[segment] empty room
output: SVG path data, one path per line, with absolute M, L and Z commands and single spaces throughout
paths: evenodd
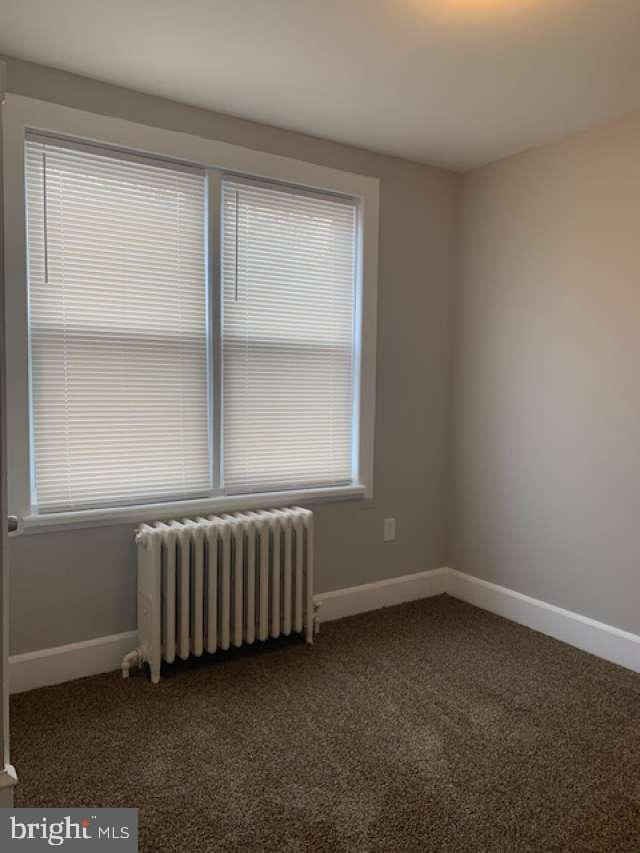
M 0 473 L 0 850 L 93 849 L 155 853 L 375 853 L 634 853 L 640 846 L 640 1 L 630 0 L 0 0 Z

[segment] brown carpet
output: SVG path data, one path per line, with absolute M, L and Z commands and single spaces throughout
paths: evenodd
M 140 849 L 144 851 L 503 851 L 588 851 L 632 853 L 640 849 L 640 676 L 443 595 L 326 625 L 314 648 L 291 642 L 170 667 L 157 687 L 140 674 L 125 682 L 113 673 L 19 695 L 12 699 L 12 750 L 19 777 L 17 806 L 132 806 L 140 808 Z

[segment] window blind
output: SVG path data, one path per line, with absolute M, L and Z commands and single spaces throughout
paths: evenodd
M 34 502 L 39 512 L 131 503 L 206 493 L 211 486 L 208 427 L 207 353 L 204 223 L 205 195 L 203 174 L 192 169 L 33 137 L 26 141 L 26 181 L 32 400 L 32 455 Z
M 277 488 L 342 484 L 352 482 L 354 367 L 354 288 L 357 209 L 353 200 L 227 178 L 223 183 L 223 478 L 227 492 L 272 490 Z

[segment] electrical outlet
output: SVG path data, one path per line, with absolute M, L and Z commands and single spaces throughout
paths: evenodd
M 396 518 L 385 518 L 384 521 L 384 532 L 383 537 L 385 542 L 394 541 L 396 538 Z

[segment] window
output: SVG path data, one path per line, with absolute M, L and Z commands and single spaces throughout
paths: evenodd
M 291 191 L 234 180 L 223 181 L 223 413 L 223 481 L 229 490 L 262 490 L 271 488 L 350 483 L 353 475 L 354 301 L 356 212 L 352 201 Z
M 25 533 L 337 499 L 373 496 L 379 179 L 225 143 L 9 94 L 2 109 L 5 173 L 5 317 L 8 388 L 7 422 L 9 507 Z
M 41 513 L 215 496 L 354 484 L 358 476 L 358 247 L 358 206 L 354 198 L 258 181 L 32 134 L 27 137 L 25 157 L 31 382 L 31 505 Z M 220 240 L 212 233 L 221 225 Z
M 43 511 L 149 501 L 155 499 L 206 493 L 210 486 L 207 386 L 207 349 L 204 223 L 204 174 L 32 139 L 26 143 L 26 177 L 31 351 L 32 505 Z

